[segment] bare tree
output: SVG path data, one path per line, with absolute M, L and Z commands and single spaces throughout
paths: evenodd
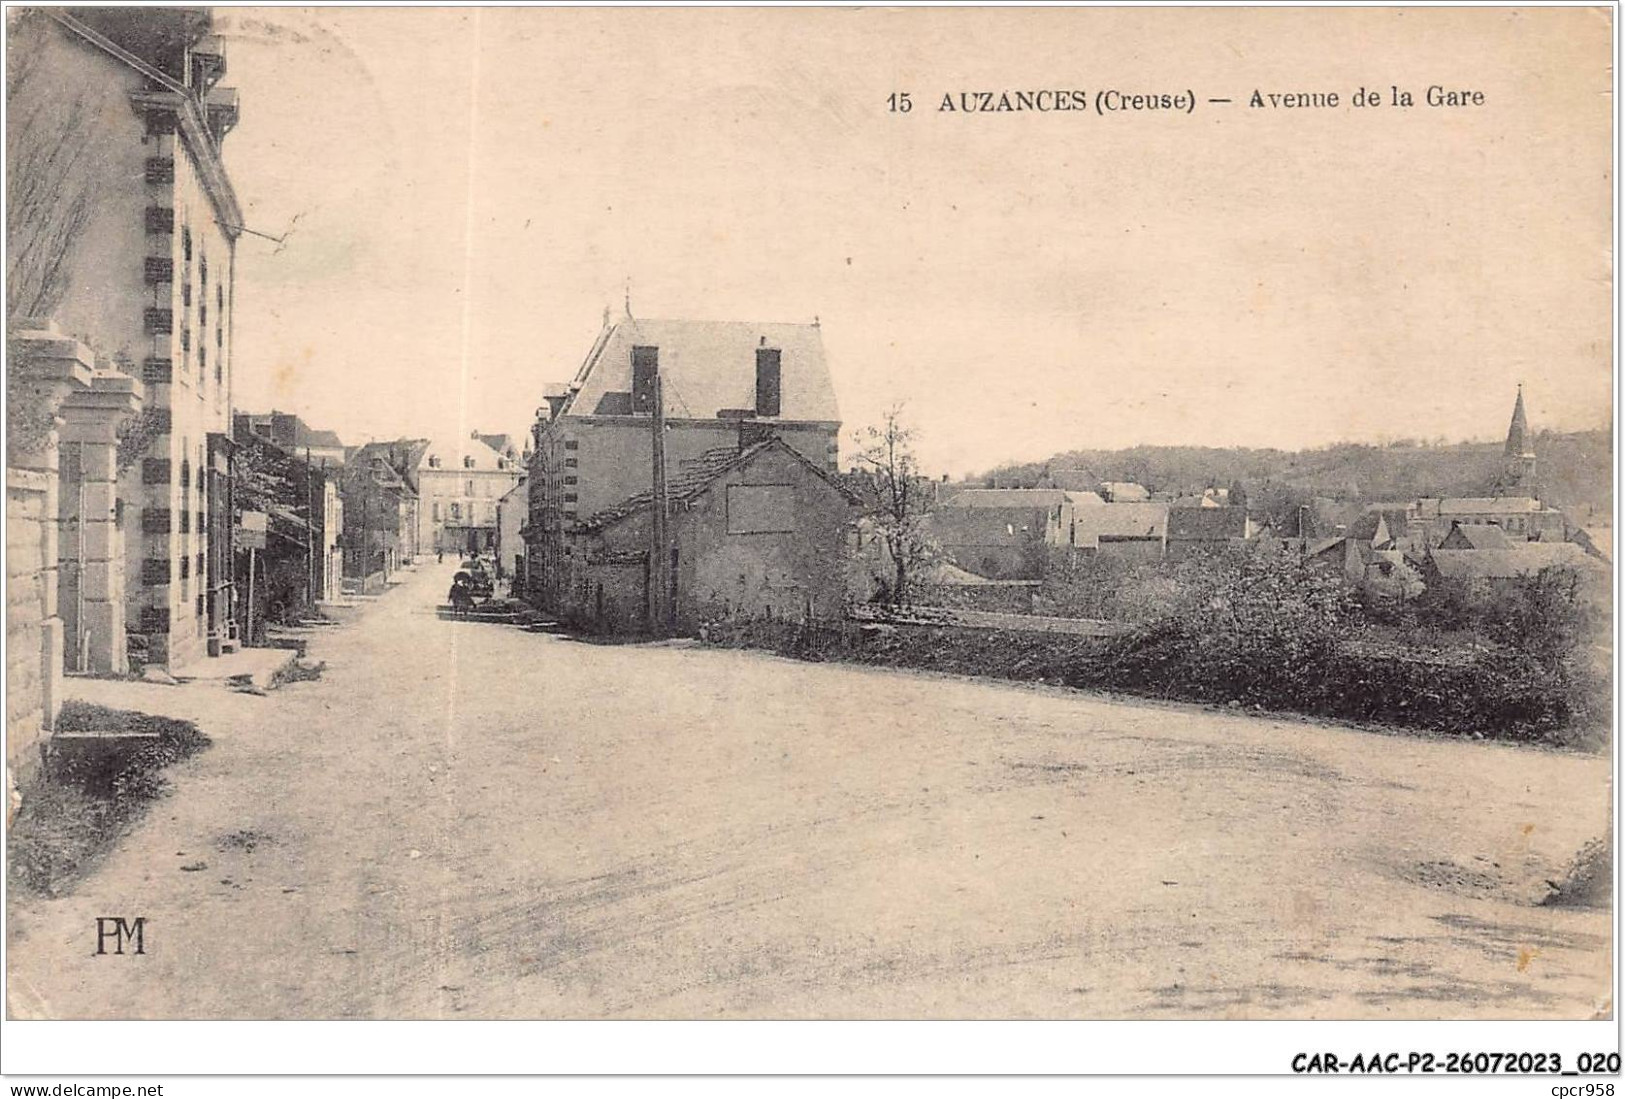
M 930 534 L 925 521 L 930 504 L 913 450 L 915 434 L 903 419 L 903 407 L 900 402 L 886 411 L 879 426 L 870 426 L 858 433 L 856 461 L 871 483 L 871 511 L 867 519 L 892 577 L 885 593 L 887 602 L 897 606 L 907 604 L 920 571 L 940 558 L 940 549 Z
M 53 65 L 50 16 L 38 9 L 16 13 L 8 37 L 7 106 L 7 319 L 49 315 L 58 307 L 68 287 L 77 246 L 93 214 L 100 181 L 95 158 L 98 120 L 121 116 L 102 112 L 106 90 Z

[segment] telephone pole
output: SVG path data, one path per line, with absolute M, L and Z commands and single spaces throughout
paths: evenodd
M 670 615 L 668 504 L 662 380 L 657 367 L 652 380 L 652 515 L 648 578 L 648 595 L 649 629 L 656 634 L 665 634 Z

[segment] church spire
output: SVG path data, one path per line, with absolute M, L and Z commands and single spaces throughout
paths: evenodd
M 1505 446 L 1505 456 L 1510 459 L 1532 456 L 1528 442 L 1528 426 L 1523 395 L 1523 388 L 1520 382 Z
M 1522 387 L 1520 382 L 1504 451 L 1505 473 L 1503 487 L 1529 493 L 1533 490 L 1536 468 L 1536 457 L 1532 450 Z

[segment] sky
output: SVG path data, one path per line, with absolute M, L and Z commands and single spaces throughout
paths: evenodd
M 243 114 L 224 151 L 250 229 L 286 240 L 244 236 L 238 248 L 235 403 L 293 411 L 346 439 L 528 430 L 545 385 L 573 377 L 609 310 L 647 317 L 820 322 L 848 437 L 901 400 L 927 470 L 957 475 L 1073 449 L 1168 444 L 1309 447 L 1350 440 L 1497 438 L 1521 380 L 1535 429 L 1597 428 L 1612 421 L 1610 12 L 1578 9 L 1206 9 L 770 10 L 226 8 L 216 14 Z M 944 92 L 1107 88 L 1150 93 L 1195 92 L 1195 111 L 967 114 L 937 110 Z M 1479 108 L 1250 108 L 1251 93 L 1409 88 L 1419 100 L 1432 83 L 1484 91 Z M 912 112 L 888 111 L 888 95 L 909 91 Z

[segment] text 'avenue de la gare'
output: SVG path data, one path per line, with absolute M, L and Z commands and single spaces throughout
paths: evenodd
M 1218 109 L 1239 106 L 1254 110 L 1329 110 L 1384 107 L 1469 108 L 1486 106 L 1487 96 L 1483 90 L 1429 83 L 1422 92 L 1391 84 L 1384 87 L 1359 87 L 1351 93 L 1334 90 L 1278 90 L 1255 88 L 1243 96 L 1200 96 L 1192 89 L 1161 91 L 1111 88 L 1094 92 L 1078 89 L 1003 90 L 942 92 L 936 102 L 935 113 L 963 115 L 1032 113 L 1042 114 L 1063 113 L 1108 115 L 1153 112 L 1193 114 L 1200 103 Z M 909 114 L 916 110 L 913 92 L 903 91 L 890 93 L 885 102 L 890 113 Z

